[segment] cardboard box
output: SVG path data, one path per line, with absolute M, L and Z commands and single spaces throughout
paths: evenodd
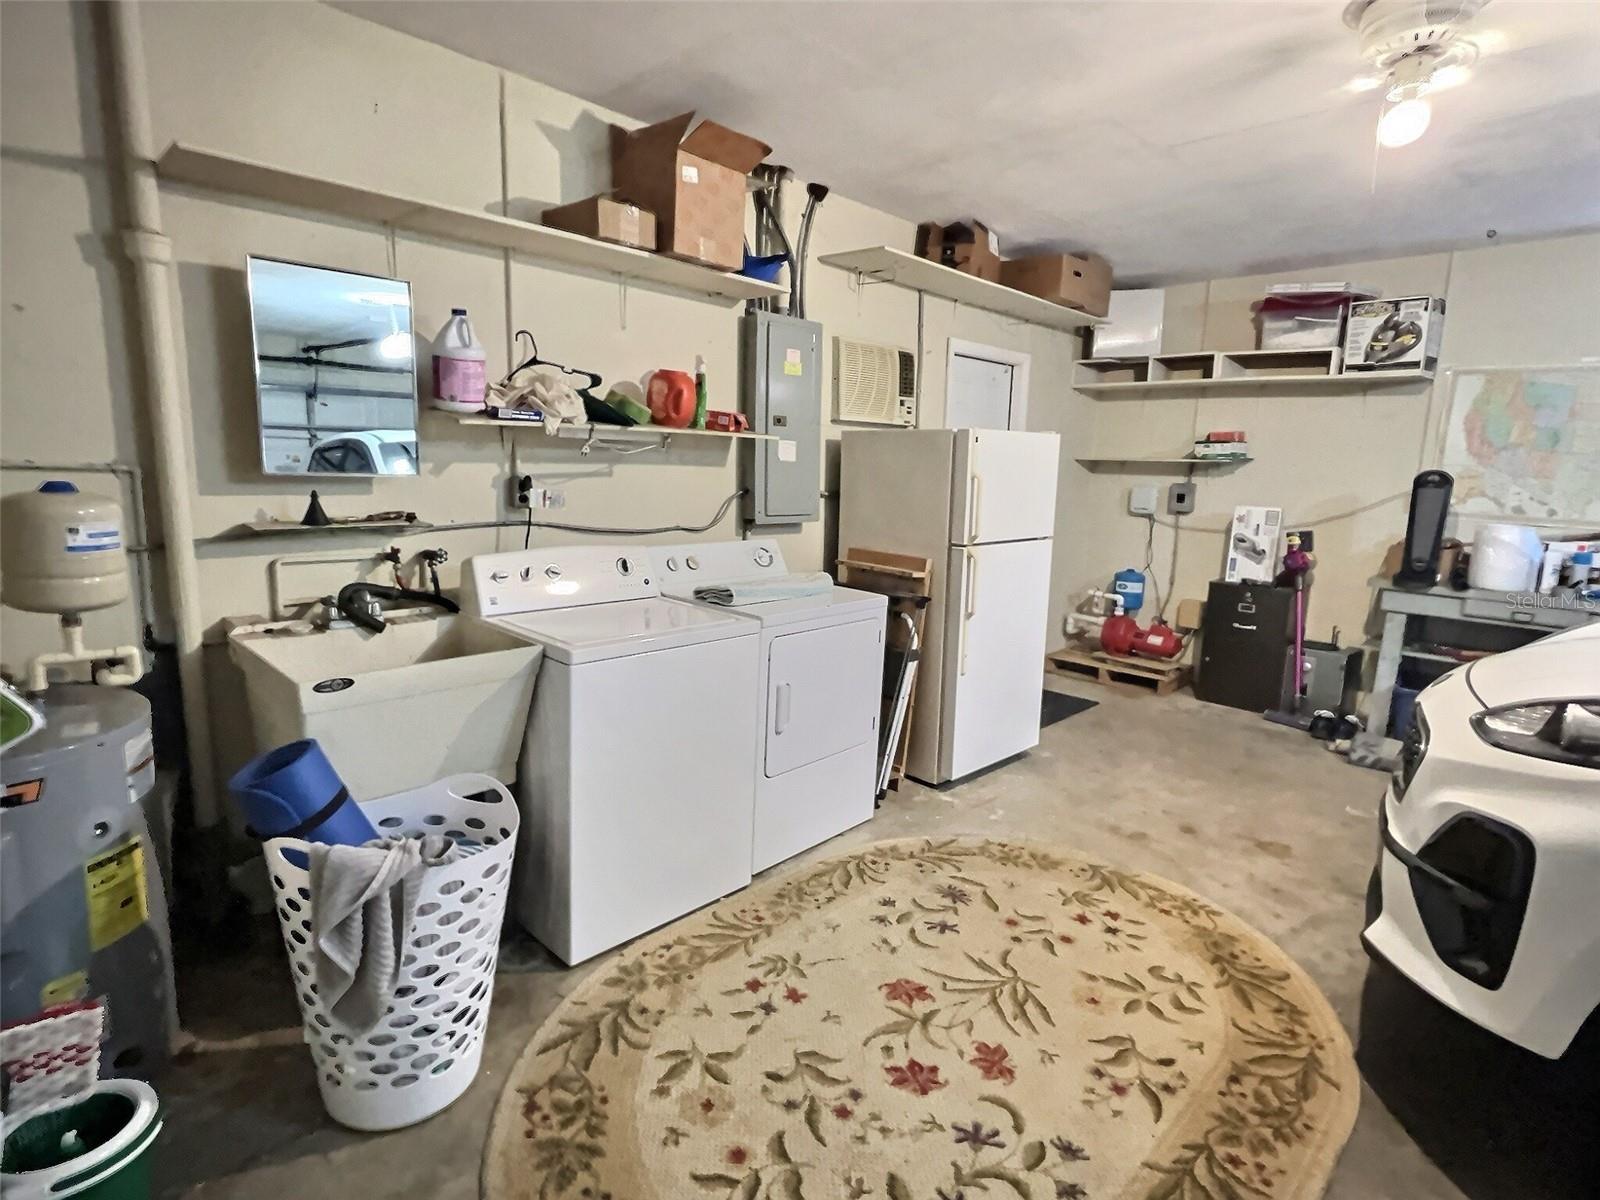
M 1433 370 L 1437 363 L 1445 309 L 1444 298 L 1425 296 L 1353 302 L 1346 319 L 1342 373 L 1348 374 L 1382 370 Z
M 983 223 L 972 220 L 942 226 L 936 223 L 926 222 L 917 226 L 915 248 L 917 255 L 991 282 L 1000 282 L 1001 262 L 997 238 Z
M 632 132 L 612 126 L 611 149 L 614 195 L 655 215 L 659 251 L 725 270 L 741 269 L 743 260 L 747 174 L 770 153 L 769 145 L 709 120 L 695 124 L 695 114 L 690 112 Z
M 1280 544 L 1282 529 L 1282 509 L 1258 506 L 1241 506 L 1235 508 L 1228 536 L 1224 577 L 1226 582 L 1269 582 L 1276 577 L 1280 567 Z
M 1006 261 L 1001 265 L 1000 282 L 1004 285 L 1059 304 L 1081 310 L 1096 316 L 1106 316 L 1109 306 L 1113 271 L 1108 261 L 1095 254 L 1080 256 L 1056 254 L 1035 256 Z
M 574 203 L 545 210 L 541 219 L 544 225 L 597 239 L 654 251 L 656 247 L 656 222 L 653 213 L 634 204 L 623 202 L 604 193 Z

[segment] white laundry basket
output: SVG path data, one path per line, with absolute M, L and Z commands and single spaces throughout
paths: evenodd
M 338 1030 L 315 985 L 313 937 L 315 897 L 311 891 L 306 842 L 290 838 L 271 839 L 264 848 L 308 1043 L 316 1066 L 320 1093 L 329 1114 L 342 1124 L 365 1132 L 399 1128 L 435 1115 L 465 1091 L 477 1073 L 490 1006 L 499 937 L 520 814 L 508 789 L 486 774 L 463 774 L 360 805 L 380 832 L 393 835 L 443 833 L 455 839 L 467 853 L 455 862 L 428 870 L 406 941 L 398 982 L 386 1016 L 369 1033 L 356 1038 Z

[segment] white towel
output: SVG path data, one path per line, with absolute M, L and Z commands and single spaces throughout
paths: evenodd
M 392 997 L 423 878 L 429 868 L 453 862 L 460 854 L 455 842 L 442 834 L 415 837 L 380 838 L 360 846 L 310 844 L 309 855 L 314 914 L 313 945 L 316 954 L 315 975 L 319 993 L 334 1019 L 355 1036 L 371 1030 L 383 1017 Z
M 696 587 L 693 593 L 696 600 L 719 605 L 739 607 L 780 600 L 800 598 L 829 593 L 835 584 L 826 573 L 811 574 L 797 574 L 774 579 L 762 579 Z

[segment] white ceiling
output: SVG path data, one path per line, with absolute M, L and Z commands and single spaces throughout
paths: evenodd
M 1600 226 L 1600 0 L 1493 0 L 1472 26 L 1488 35 L 1485 54 L 1467 85 L 1436 95 L 1433 126 L 1420 142 L 1376 156 L 1374 128 L 1381 93 L 1346 87 L 1361 71 L 1356 35 L 1341 22 L 1342 0 L 1091 0 L 1021 3 L 646 0 L 509 4 L 490 1 L 341 0 L 336 6 L 648 121 L 693 108 L 775 145 L 773 159 L 850 197 L 910 219 L 984 218 L 1001 237 L 1003 250 L 1088 248 L 1107 255 L 1123 282 L 1170 282 L 1483 243 L 1490 228 L 1503 237 L 1540 236 Z

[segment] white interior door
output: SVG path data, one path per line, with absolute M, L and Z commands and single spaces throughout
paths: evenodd
M 951 548 L 946 587 L 947 612 L 944 705 L 941 716 L 940 773 L 944 778 L 959 778 L 1037 745 L 1039 737 L 1052 542 L 1040 540 Z
M 1017 380 L 1017 364 L 956 352 L 950 356 L 947 383 L 946 426 L 952 429 L 976 428 L 1005 430 L 1011 428 L 1014 416 L 1013 409 Z

